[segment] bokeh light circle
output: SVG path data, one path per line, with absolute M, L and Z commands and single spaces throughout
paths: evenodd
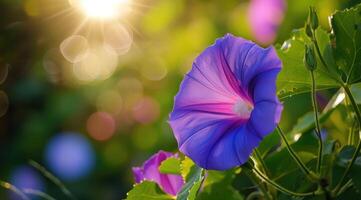
M 47 164 L 51 171 L 61 178 L 68 181 L 74 181 L 79 179 L 89 174 L 94 167 L 95 163 L 95 156 L 93 148 L 89 142 L 85 137 L 80 134 L 71 132 L 65 132 L 57 135 L 50 140 L 46 147 L 45 155 L 45 159 Z
M 168 71 L 166 67 L 164 65 L 158 64 L 160 65 L 154 65 L 151 67 L 147 66 L 143 66 L 141 69 L 141 74 L 149 80 L 156 81 L 158 81 L 162 79 L 166 76 Z
M 160 107 L 157 101 L 150 97 L 144 97 L 137 102 L 133 108 L 133 118 L 138 122 L 144 124 L 148 124 L 155 121 L 159 117 L 160 113 Z
M 28 189 L 43 191 L 45 187 L 44 183 L 44 179 L 42 177 L 40 173 L 33 168 L 29 166 L 19 166 L 14 169 L 11 173 L 9 182 L 16 187 L 21 190 Z M 13 200 L 18 200 L 19 198 L 20 197 L 12 192 L 9 192 L 9 198 Z
M 9 64 L 4 64 L 4 66 L 0 66 L 0 84 L 4 83 L 8 75 L 9 69 Z
M 120 143 L 113 140 L 113 142 L 111 142 L 107 145 L 105 147 L 103 154 L 104 161 L 110 166 L 118 168 L 121 167 L 122 164 L 126 164 L 126 163 L 129 158 L 129 153 L 127 147 Z
M 60 50 L 65 59 L 72 63 L 76 63 L 81 61 L 86 58 L 89 49 L 89 45 L 87 39 L 84 37 L 80 35 L 72 35 L 65 39 L 60 45 Z
M 38 171 L 29 166 L 21 166 L 17 167 L 12 171 L 10 179 L 10 183 L 20 189 L 35 189 L 40 190 L 44 189 L 44 184 L 43 179 L 39 173 Z
M 88 118 L 86 126 L 89 134 L 93 139 L 100 141 L 104 141 L 109 139 L 113 136 L 116 129 L 116 123 L 113 117 L 109 114 L 105 112 L 95 112 Z
M 143 96 L 143 86 L 141 82 L 136 78 L 132 77 L 124 77 L 118 81 L 117 88 L 119 93 L 122 97 L 123 98 L 123 102 L 124 108 L 131 108 L 134 104 L 136 102 Z
M 55 83 L 59 82 L 62 78 L 63 70 L 63 64 L 64 60 L 62 55 L 58 48 L 55 48 L 48 50 L 45 54 L 43 58 L 43 62 L 42 62 L 44 70 L 47 72 L 48 77 L 51 82 Z
M 118 64 L 118 59 L 117 55 L 114 51 L 104 48 L 104 46 L 100 46 L 90 50 L 86 57 L 81 61 L 74 64 L 73 68 L 73 72 L 76 78 L 81 81 L 88 82 L 96 80 L 104 80 L 110 77 L 114 72 Z
M 115 115 L 120 113 L 122 111 L 123 103 L 122 97 L 121 97 L 119 93 L 114 90 L 107 90 L 99 95 L 97 98 L 96 102 L 96 106 L 98 111 L 102 111 L 110 113 Z
M 6 113 L 8 109 L 9 105 L 9 100 L 7 94 L 3 91 L 0 90 L 0 117 L 4 116 Z
M 105 25 L 103 32 L 104 44 L 106 48 L 110 48 L 114 50 L 118 55 L 122 55 L 127 53 L 130 49 L 133 41 L 133 37 L 131 31 L 124 26 L 118 23 L 113 23 Z

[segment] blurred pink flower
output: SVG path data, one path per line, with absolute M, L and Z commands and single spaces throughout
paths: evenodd
M 156 182 L 166 193 L 170 194 L 175 196 L 181 189 L 184 183 L 182 176 L 179 175 L 165 174 L 160 173 L 159 169 L 158 169 L 162 162 L 168 158 L 171 157 L 177 157 L 177 155 L 172 153 L 163 151 L 159 151 L 159 152 L 155 154 L 146 161 L 144 162 L 143 166 L 139 167 L 133 167 L 132 169 L 135 179 L 135 183 L 139 183 L 143 180 L 147 180 Z
M 286 9 L 286 4 L 285 0 L 251 0 L 248 10 L 248 20 L 251 26 L 251 30 L 254 35 L 255 40 L 259 43 L 266 45 L 273 43 L 276 37 L 277 31 L 279 26 L 283 20 L 284 16 L 284 13 Z

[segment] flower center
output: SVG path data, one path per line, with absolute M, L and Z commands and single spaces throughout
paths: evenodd
M 247 101 L 241 100 L 237 100 L 234 105 L 233 108 L 233 112 L 235 113 L 242 118 L 247 119 L 249 118 L 253 109 L 254 108 L 252 104 L 248 103 Z

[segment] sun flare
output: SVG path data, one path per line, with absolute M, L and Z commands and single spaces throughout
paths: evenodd
M 129 0 L 78 0 L 76 3 L 77 7 L 79 7 L 87 16 L 91 18 L 106 19 L 110 19 L 119 17 L 119 16 L 129 8 Z

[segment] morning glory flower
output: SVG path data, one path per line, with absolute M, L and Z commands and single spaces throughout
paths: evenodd
M 286 8 L 286 2 L 283 0 L 251 0 L 248 9 L 248 20 L 251 27 L 251 30 L 257 42 L 266 45 L 271 43 L 275 40 L 278 28 L 282 21 L 284 17 L 284 13 Z
M 206 169 L 225 170 L 245 163 L 253 150 L 265 136 L 273 131 L 280 119 L 281 112 L 283 107 L 276 96 L 276 85 L 275 80 L 281 68 L 282 64 L 273 47 L 262 48 L 250 41 L 228 34 L 222 38 L 217 39 L 215 43 L 209 47 L 196 58 L 190 71 L 186 75 L 175 98 L 174 107 L 169 120 L 181 152 L 188 156 L 198 165 Z
M 161 151 L 159 151 L 159 152 L 155 154 L 146 161 L 144 162 L 143 166 L 139 167 L 133 167 L 132 169 L 135 179 L 135 183 L 139 183 L 144 180 L 154 181 L 155 182 L 167 193 L 174 196 L 180 191 L 184 183 L 182 176 L 179 175 L 165 174 L 160 173 L 159 169 L 158 169 L 162 162 L 168 158 L 170 157 L 174 157 L 178 156 L 169 152 Z

